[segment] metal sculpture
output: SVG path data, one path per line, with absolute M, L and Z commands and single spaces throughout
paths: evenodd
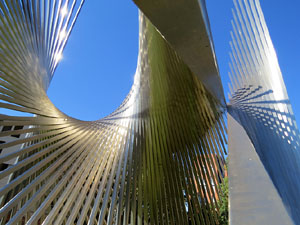
M 300 181 L 299 183 L 300 169 L 299 132 L 280 69 L 275 51 L 264 18 L 259 1 L 241 1 L 234 0 L 235 7 L 232 24 L 233 32 L 231 32 L 232 40 L 230 44 L 232 50 L 230 54 L 231 61 L 230 65 L 231 91 L 231 96 L 229 106 L 229 113 L 242 125 L 250 139 L 254 147 L 257 154 L 281 199 L 289 216 L 293 219 L 296 224 L 300 224 L 300 206 L 297 200 L 300 193 Z M 287 221 L 283 224 L 289 224 Z
M 224 171 L 225 127 L 222 116 L 224 108 L 222 90 L 217 90 L 222 99 L 215 98 L 200 81 L 203 75 L 198 72 L 204 67 L 212 71 L 211 77 L 220 84 L 212 49 L 207 47 L 207 56 L 209 64 L 205 63 L 193 66 L 193 72 L 177 52 L 162 36 L 141 12 L 140 19 L 140 46 L 138 64 L 133 86 L 127 97 L 118 109 L 110 115 L 100 120 L 92 122 L 84 122 L 66 116 L 56 108 L 47 97 L 46 92 L 65 44 L 82 5 L 73 1 L 1 1 L 1 59 L 1 106 L 8 109 L 34 114 L 34 117 L 1 116 L 1 126 L 19 125 L 25 128 L 21 130 L 2 132 L 1 136 L 20 134 L 27 134 L 24 138 L 2 144 L 1 149 L 21 144 L 21 148 L 1 156 L 1 163 L 16 157 L 18 161 L 1 172 L 0 178 L 9 177 L 9 182 L 0 189 L 2 207 L 0 211 L 1 222 L 9 224 L 52 224 L 160 224 L 184 224 L 215 223 L 216 219 L 220 191 L 219 184 L 222 180 Z M 208 33 L 199 20 L 195 25 Z M 209 44 L 208 34 L 203 43 L 199 47 Z M 196 13 L 197 18 L 202 15 L 199 7 Z M 190 3 L 198 4 L 195 0 Z
M 84 1 L 55 0 L 51 1 L 27 0 L 0 0 L 0 106 L 7 109 L 32 114 L 28 116 L 0 115 L 0 124 L 3 128 L 0 137 L 16 136 L 17 138 L 1 144 L 0 149 L 10 149 L 0 156 L 0 163 L 9 165 L 0 172 L 0 178 L 5 183 L 0 189 L 0 224 L 180 224 L 218 224 L 218 214 L 221 194 L 220 185 L 223 181 L 226 150 L 226 128 L 223 117 L 226 110 L 226 106 L 213 48 L 211 35 L 204 1 L 191 0 L 153 1 L 135 1 L 141 10 L 139 18 L 140 32 L 138 63 L 133 85 L 128 95 L 120 106 L 110 115 L 97 121 L 87 122 L 74 119 L 59 111 L 48 98 L 46 92 L 65 46 Z M 267 62 L 270 56 L 260 54 L 272 54 L 272 49 L 259 49 L 260 53 L 250 55 L 264 61 L 253 62 L 250 66 L 233 64 L 234 69 L 239 68 L 238 78 L 247 76 L 242 72 L 247 68 L 262 75 L 261 83 L 271 79 L 268 75 L 269 70 L 258 67 Z M 245 82 L 236 87 L 231 102 L 231 109 L 237 113 L 248 113 L 240 104 L 242 100 L 248 101 L 244 89 L 251 90 L 259 87 L 244 87 L 253 83 Z M 275 110 L 287 109 L 283 102 Z M 257 150 L 265 154 L 258 141 Z M 291 169 L 296 167 L 296 160 Z

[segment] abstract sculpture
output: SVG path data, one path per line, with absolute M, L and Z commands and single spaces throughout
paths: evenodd
M 140 30 L 138 65 L 131 90 L 120 106 L 110 115 L 97 121 L 87 122 L 68 117 L 52 104 L 46 93 L 62 53 L 84 1 L 55 0 L 51 1 L 21 0 L 0 0 L 0 106 L 6 109 L 28 113 L 33 116 L 0 115 L 0 124 L 3 128 L 0 137 L 14 136 L 19 138 L 1 144 L 0 149 L 6 149 L 6 153 L 0 155 L 0 163 L 14 162 L 0 172 L 0 178 L 6 182 L 0 189 L 1 204 L 0 224 L 202 224 L 218 224 L 218 214 L 222 193 L 220 186 L 225 175 L 226 129 L 224 118 L 227 108 L 216 62 L 205 4 L 203 0 L 144 1 L 134 0 L 141 11 L 139 16 Z M 276 58 L 258 2 L 245 0 L 240 6 L 236 6 L 238 10 L 232 45 L 232 94 L 228 110 L 244 127 L 269 173 L 286 207 L 299 206 L 293 201 L 300 189 L 297 179 L 299 172 L 298 157 L 299 135 Z M 269 138 L 276 146 L 276 151 L 271 151 L 272 144 L 263 145 L 261 138 Z M 294 221 L 300 221 L 296 209 L 290 213 Z M 285 164 L 280 173 L 276 167 L 281 163 Z

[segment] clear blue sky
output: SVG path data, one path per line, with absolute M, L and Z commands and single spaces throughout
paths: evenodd
M 72 33 L 63 55 L 63 59 L 57 69 L 48 92 L 49 97 L 60 110 L 73 117 L 84 120 L 95 120 L 107 115 L 117 108 L 129 91 L 133 81 L 137 61 L 138 45 L 138 9 L 131 0 L 113 1 L 103 1 L 87 0 L 83 8 Z M 300 86 L 300 19 L 299 15 L 300 7 L 300 0 L 290 0 L 285 2 L 281 0 L 260 0 L 277 54 L 292 105 L 299 125 L 300 117 L 300 100 L 298 99 Z M 227 96 L 227 77 L 229 57 L 229 45 L 231 25 L 230 26 L 232 0 L 207 0 L 207 4 L 215 45 L 217 57 L 226 96 Z

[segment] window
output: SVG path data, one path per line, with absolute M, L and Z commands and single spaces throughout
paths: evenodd
M 22 130 L 23 128 L 23 126 L 16 126 L 15 125 L 14 130 Z M 20 134 L 15 134 L 10 136 L 18 138 L 20 137 Z
M 10 131 L 12 128 L 12 126 L 4 126 L 2 129 L 2 131 Z
M 4 144 L 6 142 L 4 141 L 0 141 L 0 144 Z M 2 151 L 2 150 L 1 148 L 0 151 L 0 155 Z
M 7 167 L 8 169 L 9 164 L 3 163 L 1 163 L 0 166 L 0 171 L 2 171 L 6 169 Z

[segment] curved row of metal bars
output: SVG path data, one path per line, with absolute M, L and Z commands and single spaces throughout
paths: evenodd
M 97 121 L 89 122 L 80 121 L 69 117 L 58 110 L 48 98 L 46 92 L 63 50 L 83 3 L 75 1 L 1 0 L 0 5 L 0 69 L 0 90 L 1 108 L 28 113 L 20 116 L 0 115 L 0 124 L 4 130 L 0 135 L 5 142 L 1 144 L 0 148 L 6 150 L 0 156 L 0 163 L 8 166 L 0 172 L 0 178 L 5 183 L 0 189 L 1 204 L 0 215 L 0 224 L 173 224 L 216 224 L 221 193 L 219 187 L 224 177 L 225 127 L 222 114 L 224 109 L 219 100 L 212 96 L 195 75 L 146 17 L 141 12 L 140 19 L 140 46 L 137 70 L 131 91 L 118 109 L 110 115 Z
M 225 176 L 226 134 L 224 97 L 213 49 L 210 30 L 204 1 L 188 0 L 175 0 L 171 3 L 156 1 L 135 2 L 147 16 L 140 12 L 140 34 L 138 63 L 133 85 L 128 95 L 118 109 L 105 118 L 91 122 L 76 120 L 59 111 L 48 98 L 46 92 L 65 46 L 84 1 L 54 0 L 49 1 L 31 0 L 0 0 L 0 107 L 8 110 L 6 115 L 0 114 L 1 138 L 0 207 L 0 224 L 219 224 L 219 210 L 222 193 L 220 187 Z M 235 6 L 232 39 L 231 68 L 232 90 L 229 110 L 243 124 L 270 174 L 276 174 L 272 178 L 286 206 L 297 205 L 293 200 L 300 190 L 298 178 L 298 160 L 299 134 L 289 102 L 275 54 L 258 1 L 234 0 Z M 201 35 L 199 41 L 191 36 L 190 31 Z M 291 212 L 297 218 L 298 206 Z M 18 116 L 11 112 L 17 111 L 25 113 Z M 265 139 L 273 143 L 265 145 Z M 182 19 L 187 23 L 180 23 Z

